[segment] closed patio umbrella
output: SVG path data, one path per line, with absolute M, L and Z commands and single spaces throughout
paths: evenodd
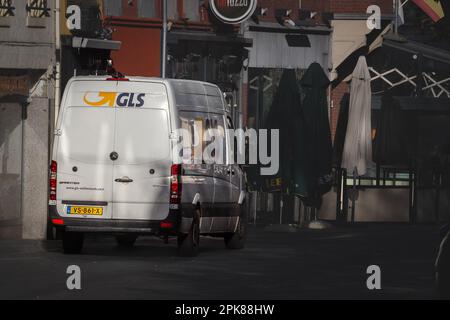
M 366 59 L 364 56 L 360 56 L 357 65 L 352 75 L 348 124 L 342 160 L 342 168 L 346 169 L 348 173 L 357 176 L 362 176 L 367 173 L 367 169 L 372 162 L 372 144 L 371 121 L 371 78 Z
M 278 175 L 282 180 L 282 191 L 286 192 L 290 190 L 293 176 L 294 165 L 293 160 L 293 152 L 298 146 L 300 142 L 294 139 L 295 129 L 298 124 L 301 100 L 295 70 L 291 69 L 284 70 L 271 108 L 268 114 L 265 127 L 272 130 L 277 129 L 280 133 L 280 169 Z
M 322 195 L 330 191 L 332 183 L 332 144 L 328 110 L 327 89 L 330 83 L 329 79 L 321 67 L 319 63 L 312 63 L 301 80 L 301 89 L 303 97 L 301 107 L 301 120 L 296 127 L 296 133 L 294 141 L 303 141 L 294 151 L 294 156 L 296 167 L 294 171 L 295 189 L 295 193 L 302 195 L 303 191 L 307 191 L 305 200 L 305 204 L 310 207 L 320 208 L 321 204 Z

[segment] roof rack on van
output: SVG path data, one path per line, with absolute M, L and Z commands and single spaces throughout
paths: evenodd
M 129 81 L 129 80 L 125 75 L 120 72 L 119 72 L 112 67 L 112 61 L 108 62 L 110 65 L 108 69 L 108 73 L 110 76 L 111 77 L 107 78 L 107 81 Z

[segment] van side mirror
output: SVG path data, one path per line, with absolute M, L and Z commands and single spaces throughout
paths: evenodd
M 241 158 L 239 153 L 241 152 L 245 152 L 244 146 L 239 145 L 240 141 L 240 139 L 238 139 L 234 134 L 232 135 L 234 140 L 233 143 L 233 161 L 235 164 L 239 164 L 239 159 Z M 227 116 L 226 121 L 227 119 L 227 129 L 230 130 L 235 130 L 235 128 L 233 124 L 233 121 L 230 116 Z
M 227 125 L 228 129 L 235 129 L 234 126 L 232 118 L 229 116 L 227 116 Z

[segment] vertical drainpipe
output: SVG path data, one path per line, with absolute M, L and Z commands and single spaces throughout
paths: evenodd
M 163 0 L 162 2 L 163 24 L 162 47 L 162 55 L 161 60 L 162 74 L 162 78 L 166 78 L 167 74 L 166 67 L 167 69 L 167 41 L 168 23 L 167 0 Z
M 60 27 L 60 0 L 56 0 L 55 3 L 55 57 L 56 61 L 55 66 L 56 71 L 55 78 L 55 100 L 54 98 L 55 104 L 55 125 L 58 118 L 60 103 L 61 87 L 61 63 L 60 65 L 61 57 L 61 50 Z
M 398 35 L 399 19 L 398 21 L 399 16 L 399 12 L 400 6 L 399 0 L 394 0 L 394 18 L 395 16 L 394 25 L 394 31 L 395 35 Z

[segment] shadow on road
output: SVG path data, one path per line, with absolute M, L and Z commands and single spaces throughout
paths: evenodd
M 104 237 L 88 236 L 85 240 L 83 251 L 81 255 L 74 255 L 74 257 L 102 257 L 138 259 L 173 258 L 177 258 L 181 260 L 187 260 L 184 258 L 179 258 L 177 254 L 177 243 L 176 239 L 170 239 L 169 243 L 165 244 L 162 240 L 155 237 L 145 237 L 139 238 L 135 245 L 130 248 L 118 246 L 114 238 L 110 237 Z M 201 238 L 201 253 L 199 259 L 203 255 L 225 254 L 230 251 L 225 249 L 224 243 L 222 239 L 205 238 Z M 62 251 L 62 241 L 42 241 L 42 247 L 46 252 L 64 255 Z

